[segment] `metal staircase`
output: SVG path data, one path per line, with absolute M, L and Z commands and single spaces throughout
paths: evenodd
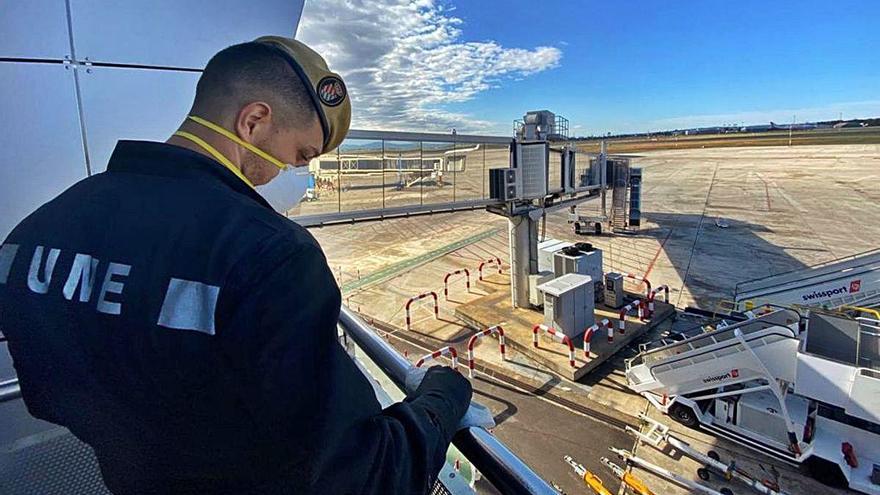
M 625 230 L 627 226 L 628 186 L 629 178 L 629 167 L 627 162 L 614 162 L 613 172 L 614 170 L 612 193 L 612 200 L 611 223 L 613 231 L 618 231 Z

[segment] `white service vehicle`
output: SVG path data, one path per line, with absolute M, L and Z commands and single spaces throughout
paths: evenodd
M 880 248 L 800 269 L 742 282 L 736 285 L 734 299 L 736 310 L 743 311 L 767 304 L 810 306 L 819 306 L 830 309 L 849 305 L 854 306 L 870 306 L 880 303 Z
M 682 424 L 702 428 L 790 464 L 805 464 L 816 478 L 829 484 L 845 486 L 864 493 L 880 495 L 880 321 L 845 316 L 813 310 L 805 317 L 792 309 L 776 309 L 764 314 L 673 342 L 663 341 L 658 347 L 642 346 L 642 353 L 625 363 L 628 386 L 645 397 L 657 408 Z

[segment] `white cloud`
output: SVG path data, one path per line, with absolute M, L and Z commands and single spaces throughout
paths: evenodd
M 454 9 L 435 0 L 311 0 L 306 3 L 297 36 L 324 56 L 333 70 L 341 73 L 351 94 L 354 112 L 352 126 L 359 128 L 434 131 L 447 132 L 452 128 L 465 132 L 485 132 L 489 129 L 506 129 L 510 124 L 484 121 L 469 114 L 444 110 L 445 105 L 469 101 L 479 93 L 498 86 L 505 80 L 519 78 L 556 67 L 561 59 L 561 51 L 554 47 L 540 46 L 532 49 L 506 48 L 493 41 L 467 42 L 461 40 L 461 20 L 449 14 Z

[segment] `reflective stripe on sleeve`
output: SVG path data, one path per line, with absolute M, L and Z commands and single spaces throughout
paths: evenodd
M 194 281 L 172 278 L 169 283 L 157 324 L 172 329 L 197 331 L 211 335 L 215 335 L 215 328 L 214 315 L 220 287 Z

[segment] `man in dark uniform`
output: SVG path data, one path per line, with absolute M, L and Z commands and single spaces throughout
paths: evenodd
M 306 190 L 308 160 L 337 147 L 348 131 L 351 109 L 345 84 L 315 51 L 291 39 L 267 37 L 222 50 L 210 61 L 200 79 L 190 116 L 168 143 L 119 141 L 106 171 L 79 182 L 21 222 L 0 247 L 0 327 L 7 337 L 27 408 L 35 416 L 64 426 L 94 448 L 107 486 L 116 493 L 426 493 L 443 464 L 448 445 L 471 400 L 470 383 L 450 368 L 433 367 L 408 399 L 382 410 L 367 379 L 338 343 L 335 329 L 342 298 L 320 247 L 307 231 L 279 214 L 296 205 Z

